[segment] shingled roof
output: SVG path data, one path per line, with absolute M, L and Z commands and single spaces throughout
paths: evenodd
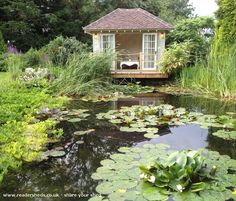
M 119 8 L 101 18 L 94 22 L 82 28 L 87 32 L 94 31 L 106 31 L 125 30 L 170 30 L 174 28 L 172 25 L 164 21 L 152 14 L 140 8 L 130 9 L 123 9 Z

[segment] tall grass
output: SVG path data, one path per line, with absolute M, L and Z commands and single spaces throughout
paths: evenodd
M 213 47 L 210 53 L 206 62 L 197 62 L 194 67 L 186 68 L 181 72 L 180 78 L 179 82 L 182 87 L 191 89 L 196 90 L 201 93 L 206 93 L 223 98 L 232 99 L 236 98 L 236 45 L 232 45 L 233 48 L 227 49 L 223 47 L 217 49 Z
M 11 73 L 13 79 L 16 79 L 22 72 L 24 64 L 24 62 L 22 58 L 22 54 L 10 54 L 7 59 L 7 70 L 10 74 Z
M 54 86 L 60 93 L 70 95 L 92 95 L 105 94 L 107 90 L 111 84 L 111 74 L 110 70 L 112 65 L 113 55 L 107 54 L 95 54 L 85 53 L 81 55 L 77 54 L 72 55 L 65 66 L 64 70 L 60 74 L 59 78 L 54 82 Z

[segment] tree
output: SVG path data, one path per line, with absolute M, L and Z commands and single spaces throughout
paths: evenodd
M 192 18 L 180 21 L 176 26 L 174 31 L 170 33 L 169 34 L 167 40 L 167 44 L 170 45 L 175 42 L 181 43 L 184 42 L 191 41 L 192 47 L 192 61 L 193 63 L 196 58 L 197 57 L 204 58 L 206 55 L 212 39 L 214 34 L 215 21 L 214 18 L 208 17 L 199 17 L 195 18 Z
M 75 37 L 83 42 L 91 42 L 91 37 L 83 32 L 82 27 L 86 25 L 117 8 L 135 8 L 140 7 L 158 16 L 171 23 L 175 23 L 181 19 L 185 19 L 191 15 L 193 10 L 191 5 L 189 4 L 189 0 L 108 0 L 71 0 L 69 1 L 63 0 L 0 0 L 0 29 L 2 30 L 4 38 L 13 42 L 16 47 L 22 51 L 26 51 L 31 48 L 39 48 L 58 36 L 61 35 L 65 37 Z
M 216 12 L 216 16 L 218 20 L 216 34 L 215 40 L 216 44 L 216 46 L 228 45 L 231 46 L 231 44 L 236 42 L 236 0 L 217 0 L 216 2 L 218 3 L 219 7 L 218 11 Z
M 44 39 L 40 37 L 40 34 L 36 28 L 37 21 L 40 15 L 40 11 L 39 9 L 32 0 L 8 0 L 10 1 L 3 0 L 0 4 L 0 22 L 1 20 L 0 28 L 2 31 L 5 39 L 9 40 L 15 43 L 15 45 L 21 49 L 25 50 L 30 48 L 31 46 L 38 47 L 43 43 L 40 41 Z

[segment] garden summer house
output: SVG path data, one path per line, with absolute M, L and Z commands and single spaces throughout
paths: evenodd
M 121 9 L 119 8 L 83 28 L 85 32 L 92 35 L 93 39 L 93 52 L 104 52 L 111 51 L 117 53 L 116 61 L 113 62 L 112 73 L 113 78 L 165 78 L 168 76 L 160 72 L 160 67 L 158 66 L 158 62 L 165 48 L 165 36 L 167 32 L 173 29 L 173 26 L 150 13 L 140 8 L 130 9 Z

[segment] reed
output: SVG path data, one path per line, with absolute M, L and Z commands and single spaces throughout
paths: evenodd
M 111 74 L 110 69 L 112 65 L 113 56 L 109 54 L 94 54 L 86 53 L 81 55 L 75 54 L 71 56 L 64 68 L 64 69 L 56 80 L 53 85 L 60 93 L 70 95 L 93 95 L 104 94 L 109 86 L 111 85 Z
M 227 49 L 223 47 L 217 49 L 213 47 L 210 53 L 206 62 L 198 61 L 195 66 L 183 69 L 180 75 L 179 83 L 181 87 L 188 88 L 201 93 L 207 93 L 214 96 L 221 97 L 227 99 L 235 99 L 236 97 L 236 45 L 232 45 L 231 49 Z

